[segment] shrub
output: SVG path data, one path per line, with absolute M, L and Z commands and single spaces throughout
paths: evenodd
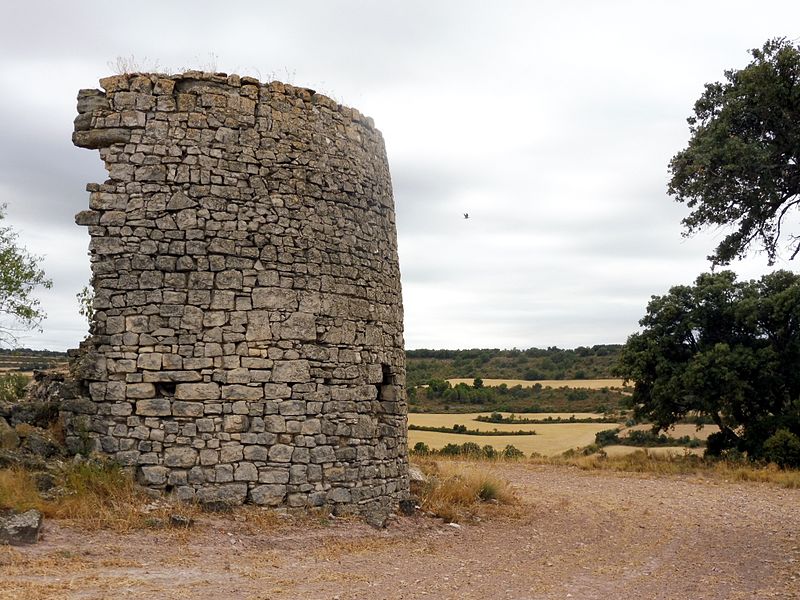
M 465 456 L 478 457 L 483 455 L 483 451 L 479 445 L 473 442 L 466 442 L 461 445 L 460 453 Z
M 597 432 L 595 436 L 595 444 L 602 447 L 607 445 L 618 444 L 620 440 L 619 441 L 618 429 L 609 429 Z
M 416 443 L 412 449 L 412 453 L 421 454 L 425 455 L 430 454 L 430 449 L 428 445 L 421 441 Z
M 524 458 L 524 453 L 512 445 L 507 445 L 502 452 L 502 457 L 508 459 L 515 459 Z
M 800 438 L 795 434 L 786 429 L 780 429 L 765 441 L 763 447 L 763 455 L 766 460 L 776 463 L 782 468 L 791 467 L 800 467 Z
M 5 373 L 0 376 L 0 401 L 15 401 L 23 397 L 29 381 L 28 377 L 19 373 Z
M 448 443 L 438 451 L 442 456 L 457 456 L 461 454 L 461 446 L 457 444 L 452 443 Z

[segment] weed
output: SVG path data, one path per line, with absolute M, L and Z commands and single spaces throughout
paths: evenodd
M 16 401 L 24 396 L 26 388 L 30 381 L 30 378 L 20 373 L 4 373 L 0 375 L 0 401 Z
M 426 474 L 429 480 L 416 491 L 419 495 L 423 509 L 449 522 L 457 522 L 472 519 L 485 512 L 488 504 L 511 505 L 516 503 L 517 499 L 507 482 L 497 477 L 484 466 L 466 462 L 426 460 L 418 461 L 418 465 Z

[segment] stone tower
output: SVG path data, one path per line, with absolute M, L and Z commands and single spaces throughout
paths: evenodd
M 393 504 L 408 494 L 407 441 L 402 306 L 391 181 L 382 137 L 369 118 L 309 89 L 221 74 L 187 72 L 179 75 L 133 74 L 101 79 L 102 90 L 80 90 L 73 142 L 79 147 L 97 149 L 110 175 L 105 183 L 88 185 L 90 209 L 77 214 L 76 223 L 89 227 L 94 307 L 92 335 L 84 344 L 77 369 L 89 398 L 71 404 L 66 415 L 68 442 L 75 448 L 88 445 L 135 469 L 140 482 L 190 500 L 300 507 L 328 505 L 343 511 Z

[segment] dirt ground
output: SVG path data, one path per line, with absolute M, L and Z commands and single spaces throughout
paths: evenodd
M 584 599 L 631 598 L 655 600 L 800 598 L 800 492 L 763 484 L 741 484 L 691 477 L 661 477 L 580 471 L 574 468 L 500 463 L 496 473 L 512 482 L 523 502 L 512 514 L 455 527 L 429 517 L 399 518 L 380 531 L 363 524 L 334 519 L 313 520 L 303 531 L 285 524 L 259 531 L 223 516 L 206 516 L 189 531 L 157 530 L 123 534 L 78 531 L 49 521 L 42 541 L 36 546 L 21 548 L 0 547 L 0 598 L 37 598 L 400 599 L 425 598 Z

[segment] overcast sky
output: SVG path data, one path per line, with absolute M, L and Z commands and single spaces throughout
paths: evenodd
M 72 217 L 89 204 L 84 184 L 107 179 L 98 153 L 73 147 L 70 139 L 78 89 L 98 87 L 97 79 L 116 72 L 119 56 L 145 69 L 177 72 L 187 68 L 213 69 L 311 87 L 374 118 L 385 139 L 394 185 L 405 309 L 405 336 L 407 348 L 542 347 L 621 343 L 637 328 L 650 296 L 691 281 L 710 266 L 705 259 L 725 233 L 718 231 L 684 240 L 680 221 L 688 212 L 666 195 L 668 161 L 689 139 L 686 120 L 705 83 L 722 79 L 724 70 L 748 64 L 748 50 L 771 38 L 800 36 L 800 1 L 783 1 L 513 1 L 230 1 L 44 2 L 4 2 L 0 42 L 0 201 L 7 204 L 6 224 L 14 227 L 29 250 L 42 256 L 54 289 L 39 294 L 49 316 L 42 332 L 23 335 L 21 345 L 62 350 L 76 346 L 87 332 L 74 295 L 89 281 L 88 234 Z M 733 266 L 744 278 L 756 277 L 770 270 L 762 256 Z

